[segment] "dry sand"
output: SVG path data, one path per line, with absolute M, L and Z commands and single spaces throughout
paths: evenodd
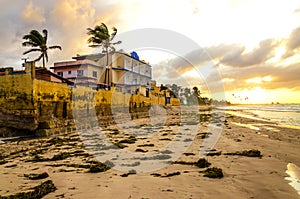
M 122 143 L 128 147 L 121 149 L 139 154 L 155 152 L 159 149 L 168 145 L 173 139 L 177 139 L 176 134 L 180 133 L 194 131 L 193 126 L 197 126 L 194 139 L 188 149 L 181 156 L 177 161 L 196 162 L 199 158 L 199 150 L 204 140 L 202 136 L 204 132 L 209 132 L 208 125 L 215 122 L 222 130 L 222 134 L 211 152 L 221 152 L 221 155 L 210 156 L 204 157 L 210 162 L 212 167 L 222 168 L 224 178 L 212 178 L 204 177 L 202 172 L 206 169 L 192 165 L 169 164 L 155 171 L 146 171 L 121 177 L 124 172 L 113 168 L 104 172 L 90 173 L 88 167 L 98 160 L 93 156 L 87 141 L 96 139 L 92 136 L 81 137 L 77 132 L 55 135 L 45 138 L 26 139 L 7 142 L 0 144 L 0 196 L 14 195 L 19 192 L 25 191 L 47 180 L 52 180 L 57 190 L 48 194 L 43 198 L 162 198 L 278 198 L 300 198 L 300 196 L 285 178 L 289 175 L 286 173 L 288 162 L 300 166 L 300 134 L 299 129 L 288 128 L 266 121 L 252 119 L 227 114 L 225 119 L 216 119 L 207 118 L 197 123 L 181 122 L 176 113 L 172 113 L 164 120 L 157 119 L 164 125 L 154 127 L 159 123 L 149 125 L 149 120 L 145 119 L 134 120 L 135 128 L 145 130 L 131 143 Z M 114 142 L 131 139 L 127 130 L 134 127 L 133 125 L 122 132 L 115 124 L 104 129 L 107 136 Z M 224 153 L 242 151 L 251 149 L 260 150 L 262 157 L 250 157 L 234 155 L 226 155 Z M 47 172 L 50 176 L 44 179 L 34 180 L 27 179 L 24 174 L 39 173 Z M 185 114 L 189 121 L 197 121 L 199 114 L 193 115 Z M 127 166 L 133 170 L 139 170 L 137 165 Z M 201 112 L 202 115 L 213 116 L 208 112 Z M 39 155 L 44 161 L 36 159 Z M 144 150 L 136 153 L 137 148 Z M 179 128 L 183 128 L 185 132 L 180 132 Z M 147 136 L 145 132 L 149 132 L 152 136 Z M 137 162 L 143 163 L 142 159 Z M 148 146 L 137 146 L 147 144 Z M 152 175 L 154 172 L 157 176 Z

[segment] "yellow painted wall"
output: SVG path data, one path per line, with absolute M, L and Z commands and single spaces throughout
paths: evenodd
M 139 92 L 133 95 L 115 91 L 113 86 L 111 90 L 102 90 L 96 91 L 89 87 L 84 87 L 78 86 L 75 88 L 69 88 L 67 84 L 62 83 L 50 82 L 42 80 L 32 79 L 31 73 L 26 74 L 0 76 L 0 125 L 10 124 L 12 126 L 24 126 L 24 128 L 32 130 L 36 128 L 38 123 L 42 124 L 51 128 L 54 126 L 58 128 L 64 120 L 57 121 L 53 118 L 59 118 L 72 119 L 74 115 L 74 111 L 84 118 L 89 119 L 90 114 L 96 113 L 100 113 L 103 115 L 110 115 L 112 106 L 131 106 L 138 109 L 130 109 L 134 111 L 146 111 L 151 105 L 156 104 L 165 105 L 165 92 L 168 97 L 169 91 L 161 91 L 159 87 L 154 87 L 150 93 L 150 97 L 145 97 L 146 87 L 140 87 Z M 171 98 L 171 105 L 177 106 L 180 105 L 179 99 Z M 6 121 L 9 118 L 9 122 Z
M 33 86 L 32 85 L 32 79 L 30 74 L 21 74 L 19 75 L 10 75 L 0 76 L 0 109 L 13 110 L 33 109 L 33 105 L 30 103 L 32 99 Z

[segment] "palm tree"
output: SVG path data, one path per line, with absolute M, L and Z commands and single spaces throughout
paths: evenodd
M 33 61 L 41 61 L 39 60 L 43 59 L 43 68 L 45 68 L 45 59 L 47 63 L 48 61 L 48 57 L 47 50 L 50 49 L 58 49 L 62 50 L 61 46 L 56 45 L 47 47 L 47 42 L 48 32 L 45 28 L 42 32 L 43 32 L 43 35 L 42 35 L 36 30 L 31 30 L 29 34 L 25 35 L 22 39 L 27 40 L 22 43 L 23 46 L 27 46 L 34 47 L 27 51 L 26 51 L 23 53 L 24 55 L 31 52 L 40 52 L 41 54 L 38 58 Z
M 92 43 L 92 44 L 88 46 L 94 48 L 98 47 L 102 47 L 102 53 L 106 53 L 106 66 L 104 82 L 105 84 L 109 84 L 109 68 L 108 63 L 109 59 L 108 54 L 109 56 L 109 50 L 113 52 L 115 51 L 115 49 L 113 45 L 120 44 L 121 42 L 122 41 L 112 42 L 112 41 L 117 33 L 117 29 L 114 27 L 111 29 L 114 31 L 110 34 L 108 29 L 107 26 L 103 23 L 100 24 L 102 25 L 97 25 L 93 28 L 95 29 L 89 28 L 87 28 L 87 34 L 91 36 L 90 37 L 88 40 L 88 43 Z

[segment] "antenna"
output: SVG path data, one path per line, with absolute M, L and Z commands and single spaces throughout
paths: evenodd
M 24 62 L 22 65 L 24 68 L 25 66 L 25 64 L 29 58 L 30 57 L 25 57 L 27 58 L 22 58 L 20 59 L 25 61 Z

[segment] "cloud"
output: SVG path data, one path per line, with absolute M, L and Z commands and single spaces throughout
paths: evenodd
M 189 52 L 183 56 L 174 58 L 174 59 L 163 61 L 162 64 L 172 66 L 172 68 L 176 69 L 179 73 L 183 73 L 198 67 L 213 63 L 217 65 L 218 64 L 223 64 L 234 67 L 248 67 L 253 65 L 262 64 L 273 56 L 274 50 L 277 45 L 277 41 L 273 39 L 269 39 L 260 42 L 258 47 L 247 53 L 244 45 L 238 44 L 222 44 L 199 49 Z
M 32 24 L 38 23 L 38 24 L 42 23 L 46 21 L 44 15 L 44 9 L 42 7 L 34 6 L 32 2 L 33 1 L 29 1 L 28 5 L 26 7 L 23 11 L 21 15 L 22 20 L 23 20 L 28 23 L 34 23 Z
M 237 51 L 244 50 L 244 46 L 237 44 L 219 44 L 221 45 L 217 45 L 204 48 L 200 48 L 187 53 L 186 54 L 182 56 L 178 56 L 172 59 L 166 60 L 161 62 L 160 64 L 164 65 L 169 66 L 174 70 L 175 69 L 178 73 L 182 73 L 181 74 L 194 69 L 200 66 L 204 66 L 208 64 L 213 64 L 211 63 L 217 64 L 221 58 L 228 54 L 233 54 Z M 173 77 L 172 74 L 168 74 L 169 77 Z
M 286 42 L 286 52 L 283 56 L 283 58 L 287 58 L 294 55 L 295 54 L 295 50 L 298 50 L 300 46 L 300 27 L 299 27 L 295 29 L 294 29 L 289 36 Z
M 223 79 L 229 79 L 232 81 L 224 81 L 224 85 L 227 91 L 233 90 L 241 88 L 248 88 L 250 89 L 259 86 L 266 89 L 288 88 L 291 89 L 300 90 L 300 80 L 299 76 L 300 72 L 300 62 L 298 63 L 294 63 L 290 65 L 286 66 L 277 66 L 264 64 L 262 65 L 256 65 L 251 67 L 237 68 L 227 67 L 219 69 Z M 257 78 L 261 78 L 262 79 L 267 76 L 271 77 L 271 81 L 251 82 L 247 82 L 248 79 Z M 208 79 L 213 81 L 213 77 L 209 77 Z
M 164 77 L 171 79 L 175 79 L 196 69 L 201 74 L 194 74 L 198 82 L 203 81 L 207 84 L 207 88 L 215 90 L 222 90 L 222 85 L 224 85 L 226 90 L 229 91 L 237 89 L 247 88 L 251 89 L 257 86 L 268 89 L 285 88 L 300 90 L 300 63 L 285 64 L 283 59 L 276 63 L 268 61 L 274 57 L 274 53 L 277 47 L 281 44 L 281 40 L 268 39 L 260 42 L 257 48 L 247 52 L 245 46 L 238 44 L 225 44 L 213 46 L 192 51 L 181 57 L 177 57 L 173 59 L 162 62 L 167 69 L 164 74 Z M 271 81 L 251 82 L 245 80 L 255 78 L 262 79 L 267 76 L 271 77 Z M 224 81 L 220 83 L 220 77 L 218 73 L 220 73 L 222 78 L 229 81 Z M 171 69 L 176 70 L 177 73 L 172 72 L 168 73 Z
M 118 11 L 120 9 L 119 4 L 109 3 L 105 1 L 96 1 L 100 4 L 95 4 L 95 1 L 89 0 L 82 1 L 80 0 L 56 0 L 53 9 L 49 13 L 50 18 L 49 21 L 53 30 L 53 41 L 58 42 L 63 48 L 63 53 L 56 52 L 55 56 L 56 56 L 55 60 L 70 59 L 77 54 L 82 54 L 95 53 L 99 49 L 93 49 L 88 47 L 87 39 L 88 37 L 87 32 L 87 28 L 91 27 L 92 28 L 97 24 L 104 22 L 109 28 L 113 26 L 118 26 L 118 24 L 112 24 L 118 22 L 112 20 L 107 17 L 110 16 L 116 16 Z M 117 12 L 114 14 L 112 13 Z
M 49 26 L 49 42 L 61 45 L 63 48 L 63 53 L 59 52 L 55 52 L 55 60 L 68 59 L 77 54 L 88 51 L 86 40 L 87 37 L 86 32 L 86 28 L 92 26 L 95 16 L 95 10 L 92 6 L 90 0 L 83 1 L 77 0 L 56 0 L 54 4 L 53 10 L 49 10 L 49 20 L 48 18 Z
M 114 26 L 118 27 L 122 20 L 118 17 L 118 13 L 122 14 L 123 10 L 121 9 L 122 3 L 102 0 L 85 0 L 87 1 L 76 0 L 34 1 L 36 0 L 25 1 L 21 1 L 17 4 L 13 4 L 11 0 L 1 0 L 2 9 L 0 13 L 0 26 L 5 28 L 0 29 L 1 38 L 0 39 L 1 44 L 0 49 L 1 53 L 0 60 L 0 65 L 13 66 L 21 70 L 21 59 L 26 48 L 22 47 L 22 37 L 33 29 L 35 29 L 41 32 L 43 29 L 47 29 L 49 34 L 48 39 L 48 45 L 61 45 L 64 51 L 53 50 L 49 51 L 49 61 L 46 65 L 51 66 L 55 61 L 70 60 L 73 55 L 80 54 L 87 54 L 95 51 L 96 49 L 89 48 L 87 42 L 88 35 L 86 33 L 86 28 L 93 27 L 97 23 L 104 22 L 110 27 Z M 30 59 L 34 59 L 38 55 L 32 54 L 28 54 Z M 37 63 L 38 65 L 42 63 Z
M 245 52 L 245 48 L 241 48 L 230 54 L 225 55 L 220 61 L 223 65 L 224 64 L 236 67 L 245 67 L 263 63 L 275 55 L 273 53 L 276 46 L 277 46 L 276 42 L 272 39 L 268 39 L 260 42 L 258 47 L 254 49 L 250 52 Z

